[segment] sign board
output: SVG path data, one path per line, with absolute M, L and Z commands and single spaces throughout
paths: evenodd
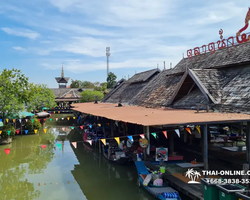
M 157 161 L 168 161 L 168 148 L 156 148 L 156 152 L 155 159 Z
M 147 148 L 148 146 L 148 140 L 145 138 L 140 138 L 139 141 L 139 145 L 143 148 Z

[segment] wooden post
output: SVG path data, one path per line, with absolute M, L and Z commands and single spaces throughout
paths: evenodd
M 113 120 L 110 121 L 111 133 L 111 137 L 115 136 L 114 135 L 114 124 Z
M 208 127 L 206 123 L 204 126 L 203 124 L 203 154 L 204 170 L 208 170 Z M 207 178 L 207 175 L 205 175 L 205 178 Z
M 101 153 L 101 140 L 99 140 L 99 153 Z
M 169 131 L 169 135 L 170 149 L 170 154 L 173 154 L 174 150 L 174 135 L 172 131 Z
M 148 141 L 147 154 L 148 155 L 150 155 L 150 133 L 149 126 L 144 127 L 146 128 L 146 134 Z

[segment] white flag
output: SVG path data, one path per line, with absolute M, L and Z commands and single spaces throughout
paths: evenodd
M 77 142 L 71 142 L 72 145 L 76 148 L 77 148 Z
M 87 140 L 87 143 L 88 141 L 91 146 L 92 144 L 92 140 Z
M 180 138 L 180 133 L 179 129 L 175 129 L 175 131 Z

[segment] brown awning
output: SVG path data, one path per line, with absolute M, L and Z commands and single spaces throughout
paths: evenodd
M 117 107 L 117 104 L 100 103 L 96 104 L 92 103 L 80 103 L 72 104 L 73 108 L 72 109 L 83 113 L 103 117 L 114 120 L 132 123 L 147 126 L 166 125 L 170 126 L 179 125 L 203 124 L 224 123 L 241 122 L 246 121 L 250 121 L 250 115 L 245 114 L 227 113 L 212 113 L 200 112 L 198 113 L 194 110 L 190 110 L 168 109 L 152 109 L 143 107 L 135 106 L 128 106 L 124 105 L 121 107 Z

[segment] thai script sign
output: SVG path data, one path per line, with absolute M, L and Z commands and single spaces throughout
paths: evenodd
M 187 57 L 191 59 L 194 56 L 196 56 L 204 53 L 211 52 L 211 54 L 214 54 L 216 50 L 219 50 L 230 46 L 234 46 L 235 43 L 240 44 L 246 42 L 248 42 L 250 39 L 250 35 L 249 33 L 245 34 L 247 33 L 241 33 L 246 30 L 248 27 L 250 19 L 250 9 L 249 7 L 245 20 L 245 26 L 237 32 L 236 37 L 230 37 L 227 39 L 223 39 L 223 30 L 221 29 L 219 30 L 220 40 L 219 40 L 216 42 L 212 42 L 207 45 L 203 45 L 202 47 L 196 47 L 193 49 L 191 49 L 187 50 Z M 235 40 L 236 38 L 236 42 Z

